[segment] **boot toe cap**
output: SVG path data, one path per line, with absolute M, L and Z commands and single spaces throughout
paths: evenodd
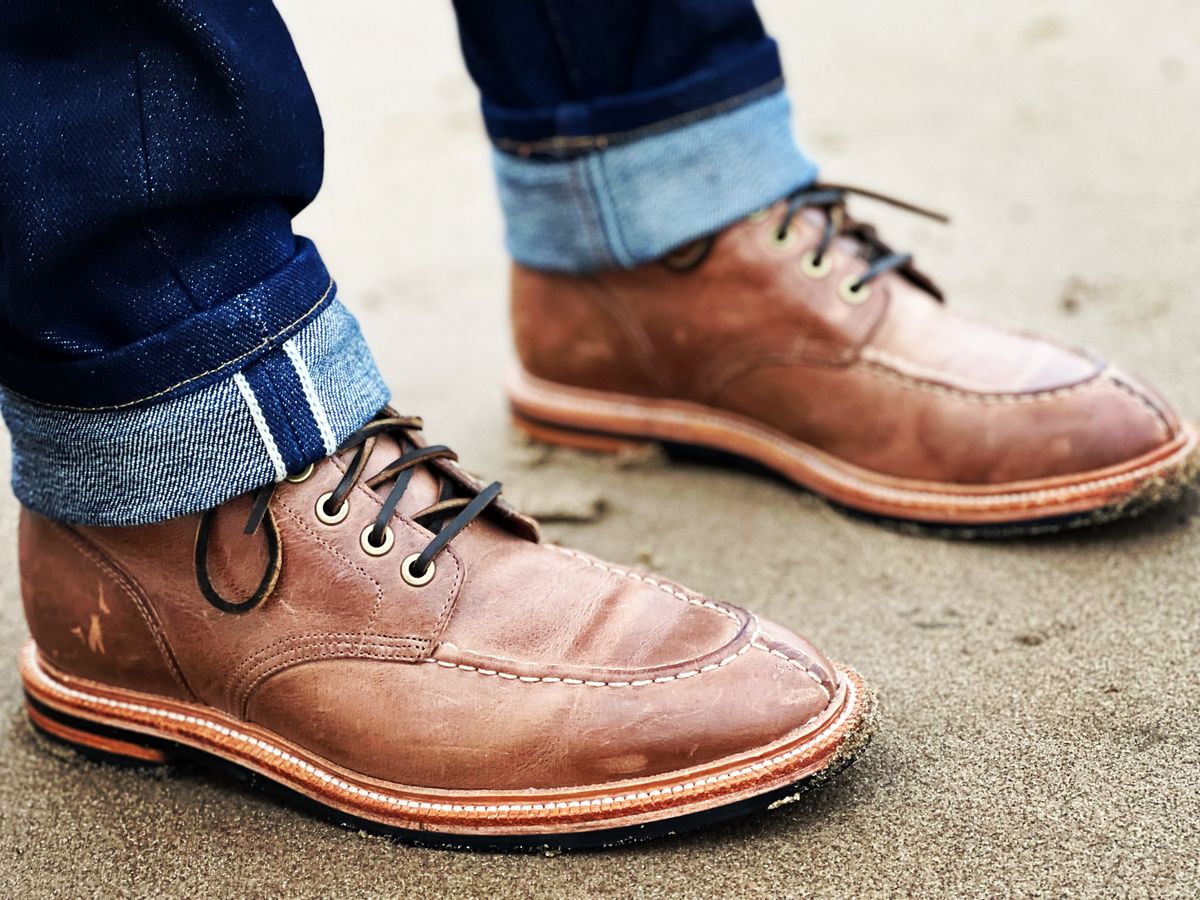
M 1012 470 L 1006 473 L 1006 480 L 1023 480 L 1080 474 L 1122 465 L 1154 453 L 1175 439 L 1180 433 L 1180 421 L 1171 408 L 1155 393 L 1140 382 L 1114 369 L 1106 369 L 1091 380 L 1056 398 L 1050 397 L 1044 411 L 1035 408 L 1026 419 L 1025 429 L 1014 432 L 1015 441 L 1006 461 Z

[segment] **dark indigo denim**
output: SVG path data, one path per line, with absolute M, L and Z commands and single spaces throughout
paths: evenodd
M 607 143 L 635 137 L 640 130 L 758 95 L 779 84 L 782 74 L 776 44 L 766 34 L 751 0 L 454 0 L 465 61 L 481 92 L 484 117 L 489 134 L 504 150 L 531 143 L 539 151 L 571 156 L 591 148 L 592 142 L 552 139 L 604 137 Z
M 136 402 L 227 362 L 281 343 L 324 294 L 328 301 L 329 276 L 312 246 L 293 236 L 289 220 L 315 196 L 322 179 L 323 137 L 319 113 L 288 33 L 272 5 L 241 0 L 4 0 L 0 5 L 0 241 L 4 256 L 0 289 L 0 383 L 35 401 L 90 408 Z
M 314 198 L 322 181 L 323 131 L 315 101 L 285 26 L 270 3 L 245 0 L 3 0 L 0 4 L 0 400 L 13 440 L 13 489 L 24 504 L 61 520 L 91 524 L 134 524 L 194 512 L 291 473 L 326 455 L 384 405 L 389 397 L 356 323 L 336 299 L 335 287 L 314 245 L 292 233 L 291 217 Z
M 284 23 L 266 0 L 0 0 L 0 404 L 14 440 L 14 489 L 22 503 L 56 518 L 91 524 L 133 524 L 198 511 L 273 479 L 278 480 L 329 453 L 387 401 L 387 393 L 356 323 L 343 306 L 315 246 L 292 233 L 291 218 L 315 197 L 322 178 L 323 134 L 316 104 Z M 484 95 L 484 115 L 501 151 L 497 171 L 513 254 L 529 264 L 574 271 L 609 265 L 633 265 L 725 223 L 811 179 L 814 168 L 792 142 L 776 49 L 748 0 L 457 0 L 464 51 Z
M 777 45 L 766 33 L 751 0 L 455 0 L 464 57 L 481 93 L 484 119 L 496 149 L 494 163 L 510 254 L 530 267 L 578 273 L 614 266 L 632 267 L 653 260 L 697 237 L 718 230 L 816 179 L 817 167 L 794 142 Z

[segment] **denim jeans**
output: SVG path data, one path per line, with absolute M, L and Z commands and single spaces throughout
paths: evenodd
M 60 520 L 97 525 L 147 523 L 204 509 L 326 457 L 387 402 L 388 392 L 313 243 L 292 233 L 291 218 L 315 198 L 322 179 L 323 132 L 317 107 L 285 25 L 269 3 L 241 0 L 5 0 L 0 12 L 0 403 L 13 440 L 13 488 L 23 504 Z M 636 265 L 731 222 L 813 179 L 816 171 L 792 141 L 778 54 L 749 0 L 605 0 L 456 0 L 464 57 L 481 93 L 511 253 L 527 265 L 569 271 Z

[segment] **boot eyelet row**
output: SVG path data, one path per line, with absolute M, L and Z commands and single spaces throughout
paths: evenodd
M 299 484 L 305 482 L 312 474 L 315 468 L 314 464 L 310 463 L 305 468 L 295 475 L 289 475 L 284 478 L 288 483 Z
M 395 544 L 395 537 L 391 527 L 385 526 L 382 543 L 378 545 L 372 542 L 371 535 L 374 525 L 368 525 L 362 532 L 360 536 L 360 545 L 363 551 L 370 556 L 377 557 L 387 554 Z
M 371 536 L 374 526 L 369 524 L 360 534 L 360 545 L 363 551 L 372 557 L 380 557 L 390 552 L 395 542 L 395 536 L 391 527 L 385 526 L 382 544 L 377 544 L 372 541 Z M 318 519 L 326 525 L 338 525 L 346 519 L 350 510 L 349 500 L 344 501 L 337 511 L 333 513 L 328 512 L 327 504 L 333 496 L 331 491 L 320 496 L 316 502 L 315 512 Z M 411 573 L 410 568 L 417 555 L 405 560 L 402 572 L 405 581 L 415 586 L 426 584 L 433 578 L 434 567 L 431 562 L 425 573 L 419 577 Z
M 814 280 L 824 279 L 833 270 L 833 263 L 831 255 L 827 253 L 818 261 L 813 250 L 808 250 L 800 260 L 801 271 L 808 277 Z
M 420 554 L 414 553 L 405 558 L 401 567 L 402 578 L 409 585 L 415 587 L 421 587 L 431 582 L 435 574 L 435 564 L 431 561 L 423 573 L 417 576 L 412 570 L 412 566 L 419 558 Z
M 328 511 L 327 505 L 332 496 L 332 492 L 327 492 L 318 498 L 315 505 L 315 514 L 320 521 L 327 525 L 336 525 L 345 520 L 349 513 L 350 505 L 348 500 L 344 501 L 337 511 L 332 513 Z
M 865 303 L 871 294 L 871 287 L 867 285 L 855 288 L 857 280 L 854 276 L 849 276 L 840 283 L 839 288 L 839 295 L 845 303 L 855 306 Z

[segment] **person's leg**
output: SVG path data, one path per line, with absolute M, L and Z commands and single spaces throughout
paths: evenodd
M 794 142 L 777 46 L 764 31 L 752 0 L 683 0 L 671 3 L 636 0 L 590 3 L 573 0 L 455 0 L 465 61 L 481 92 L 484 121 L 496 149 L 494 161 L 511 254 L 519 263 L 538 268 L 575 272 L 645 263 L 698 236 L 712 232 L 814 180 L 817 168 Z
M 1177 493 L 1196 471 L 1196 435 L 1148 388 L 1088 354 L 967 321 L 947 311 L 933 282 L 846 211 L 847 188 L 814 183 L 816 168 L 794 145 L 775 45 L 764 33 L 751 0 L 625 0 L 604 4 L 554 0 L 456 0 L 464 56 L 481 92 L 514 268 L 513 318 L 521 370 L 509 384 L 517 419 L 534 436 L 579 447 L 621 447 L 633 439 L 666 439 L 745 455 L 844 505 L 874 515 L 942 525 L 1044 530 L 1123 515 Z
M 353 319 L 340 305 L 312 244 L 292 236 L 289 216 L 311 199 L 320 181 L 321 135 L 316 109 L 283 24 L 269 5 L 238 0 L 126 0 L 110 3 L 9 0 L 0 12 L 0 251 L 4 256 L 0 375 L 15 452 L 22 596 L 32 639 L 20 655 L 29 719 L 43 732 L 83 748 L 148 763 L 167 761 L 182 745 L 267 776 L 353 820 L 451 846 L 577 846 L 643 838 L 772 805 L 809 777 L 844 764 L 868 735 L 870 700 L 854 672 L 835 666 L 794 633 L 728 605 L 560 547 L 541 546 L 536 525 L 456 466 L 450 449 L 423 441 L 420 420 L 377 411 L 387 397 Z
M 292 234 L 291 217 L 315 196 L 322 179 L 323 135 L 317 107 L 287 31 L 272 6 L 228 0 L 89 2 L 85 0 L 13 0 L 0 7 L 0 241 L 5 266 L 0 281 L 0 372 L 4 416 L 13 437 L 15 492 L 24 505 L 59 520 L 101 525 L 143 523 L 201 510 L 325 457 L 388 401 L 368 350 L 312 243 Z

